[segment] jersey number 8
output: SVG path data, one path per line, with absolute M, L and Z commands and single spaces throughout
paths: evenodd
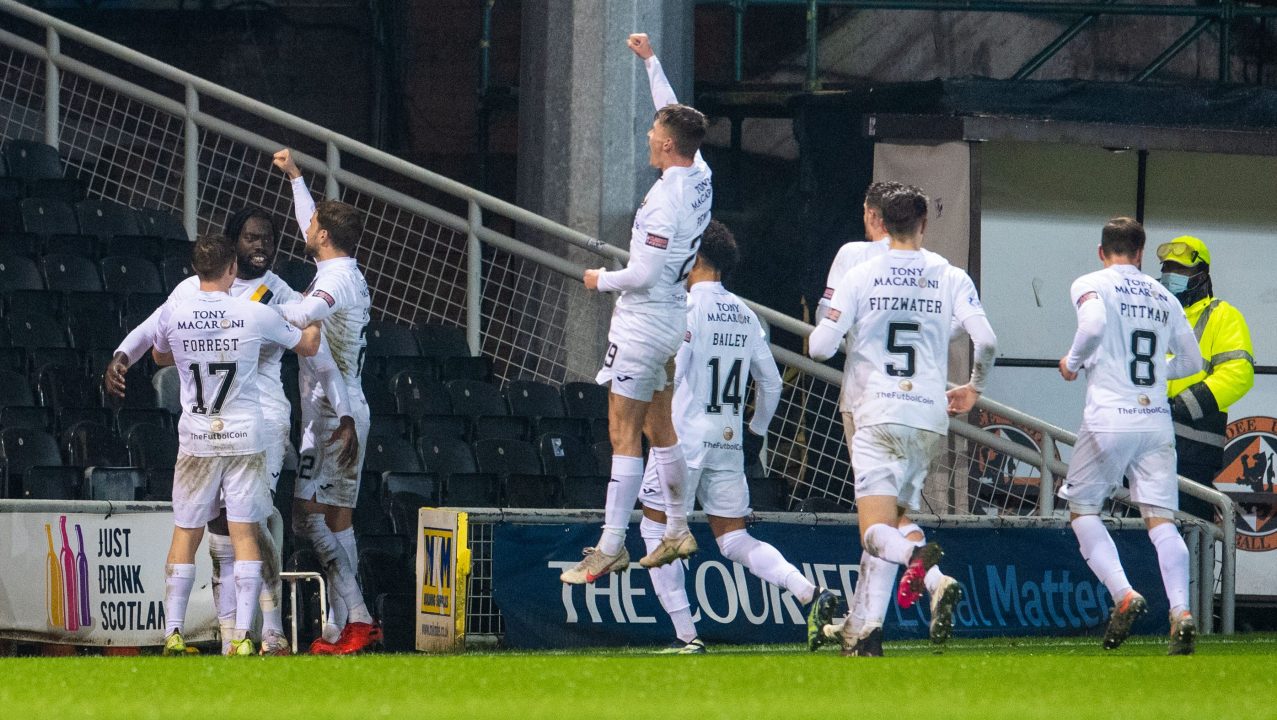
M 1130 347 L 1133 358 L 1129 364 L 1129 374 L 1132 383 L 1137 386 L 1152 386 L 1155 381 L 1155 376 L 1153 359 L 1156 351 L 1157 339 L 1153 332 L 1146 330 L 1134 330 L 1131 335 Z

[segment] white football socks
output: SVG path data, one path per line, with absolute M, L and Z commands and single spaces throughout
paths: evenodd
M 181 631 L 184 623 L 187 606 L 195 578 L 195 564 L 166 564 L 165 569 L 166 574 L 165 585 L 165 606 L 166 636 L 176 631 Z
M 617 555 L 623 547 L 631 513 L 635 506 L 642 483 L 643 471 L 643 458 L 616 455 L 612 455 L 611 479 L 608 485 L 603 532 L 597 548 L 606 555 Z
M 1174 525 L 1170 523 L 1163 523 L 1149 530 L 1148 534 L 1156 549 L 1161 573 L 1171 612 L 1178 613 L 1189 609 L 1188 593 L 1189 581 L 1189 555 L 1185 542 Z
M 277 509 L 272 508 L 272 514 L 259 526 L 258 539 L 262 560 L 262 585 L 259 597 L 259 604 L 262 614 L 262 637 L 272 634 L 283 635 L 281 598 L 282 594 L 282 582 L 279 574 L 282 567 L 281 547 L 282 543 L 282 518 Z
M 330 602 L 330 625 L 334 625 L 339 630 L 345 625 L 348 619 L 347 606 L 345 602 L 345 594 L 338 581 L 339 568 L 348 564 L 348 559 L 333 533 L 328 527 L 324 515 L 320 513 L 309 513 L 302 521 L 306 537 L 308 537 L 323 568 L 327 578 Z M 328 627 L 325 627 L 325 638 L 329 634 Z
M 262 561 L 234 561 L 234 578 L 237 600 L 236 604 L 235 627 L 233 633 L 233 640 L 242 640 L 247 636 L 254 623 L 262 587 Z
M 349 527 L 344 530 L 333 533 L 345 562 L 339 562 L 339 573 L 342 577 L 338 581 L 338 586 L 348 612 L 348 622 L 372 623 L 373 619 L 364 601 L 357 574 L 357 550 L 353 527 Z
M 786 589 L 803 604 L 811 603 L 818 589 L 794 566 L 788 562 L 776 548 L 751 536 L 745 528 L 725 533 L 717 539 L 717 543 L 724 557 L 744 566 L 754 575 L 769 583 Z
M 908 565 L 917 544 L 904 537 L 896 527 L 883 523 L 877 523 L 866 530 L 863 537 L 865 550 L 875 557 L 900 565 Z
M 212 560 L 213 577 L 212 582 L 213 597 L 223 644 L 223 654 L 228 649 L 234 627 L 236 610 L 236 587 L 234 577 L 234 548 L 229 536 L 207 532 L 209 554 Z
M 660 604 L 670 618 L 675 630 L 676 638 L 685 643 L 697 638 L 697 630 L 690 611 L 690 605 L 685 586 L 685 572 L 682 562 L 676 561 L 666 565 L 648 569 L 649 577 Z M 666 525 L 644 517 L 640 524 L 640 531 L 648 552 L 652 552 L 660 543 L 666 531 Z
M 656 468 L 656 473 L 661 485 L 665 501 L 666 527 L 666 537 L 673 538 L 682 537 L 690 532 L 687 520 L 687 482 L 688 470 L 686 460 L 681 446 L 677 444 L 667 447 L 652 447 L 651 456 Z
M 885 621 L 885 617 L 891 603 L 895 587 L 899 565 L 864 552 L 861 559 L 860 574 L 855 594 L 859 597 L 862 587 L 866 590 L 866 595 L 860 609 L 863 613 L 858 630 L 862 630 L 866 627 L 881 627 Z M 889 527 L 884 524 L 876 527 Z
M 1098 515 L 1080 515 L 1070 523 L 1078 539 L 1081 554 L 1098 579 L 1105 585 L 1115 603 L 1121 600 L 1132 588 L 1122 567 L 1115 544 Z

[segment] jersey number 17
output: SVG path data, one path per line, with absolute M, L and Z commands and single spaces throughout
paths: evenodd
M 198 363 L 191 363 L 189 367 L 195 386 L 195 403 L 191 409 L 191 413 L 203 415 L 215 415 L 219 414 L 235 378 L 237 370 L 237 364 L 233 363 L 206 363 L 203 367 Z M 206 406 L 201 369 L 209 377 L 221 376 L 211 408 Z

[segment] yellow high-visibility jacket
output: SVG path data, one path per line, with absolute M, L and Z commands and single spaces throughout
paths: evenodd
M 1218 298 L 1207 297 L 1185 308 L 1188 322 L 1194 329 L 1204 361 L 1204 371 L 1168 383 L 1168 394 L 1171 400 L 1181 462 L 1220 465 L 1225 441 L 1224 433 L 1227 423 L 1226 410 L 1250 390 L 1254 383 L 1254 357 L 1249 330 L 1243 314 L 1236 308 Z

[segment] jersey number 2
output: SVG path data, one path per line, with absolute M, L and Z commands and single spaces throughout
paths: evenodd
M 214 415 L 219 414 L 234 380 L 237 369 L 236 363 L 206 363 L 202 370 L 210 377 L 221 375 L 221 381 L 217 389 L 211 408 L 206 406 L 200 364 L 193 363 L 189 366 L 195 385 L 195 404 L 191 409 L 192 413 Z

